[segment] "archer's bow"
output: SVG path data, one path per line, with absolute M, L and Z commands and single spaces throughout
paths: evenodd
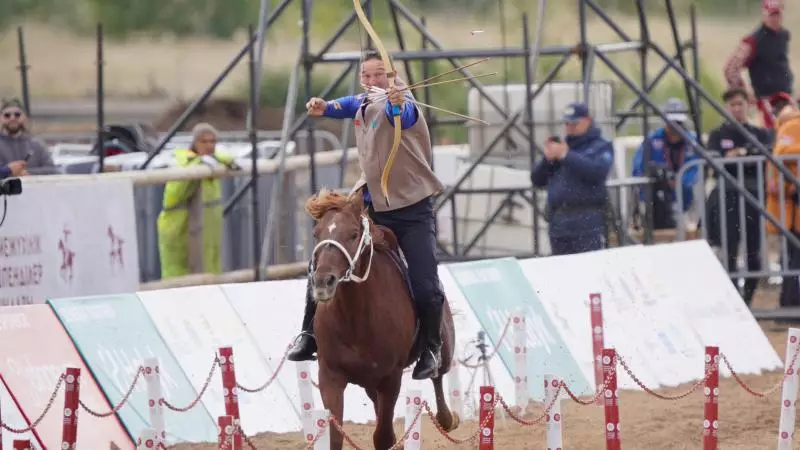
M 371 25 L 362 8 L 360 0 L 353 0 L 355 11 L 360 21 L 370 37 L 374 42 L 388 70 L 387 75 L 390 89 L 395 87 L 396 72 L 391 59 L 383 43 Z M 392 109 L 393 120 L 394 124 L 394 138 L 392 147 L 388 156 L 387 161 L 381 176 L 381 190 L 386 200 L 387 206 L 390 204 L 388 189 L 388 184 L 389 174 L 400 145 L 401 137 L 401 108 L 395 105 Z

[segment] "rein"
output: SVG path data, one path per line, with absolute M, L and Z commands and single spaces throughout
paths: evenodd
M 315 247 L 312 253 L 311 266 L 310 274 L 313 275 L 316 270 L 316 255 L 318 250 L 324 246 L 331 245 L 341 251 L 347 259 L 349 263 L 349 267 L 343 276 L 339 278 L 338 282 L 346 282 L 351 281 L 357 283 L 363 283 L 368 279 L 374 254 L 373 242 L 369 226 L 369 219 L 365 216 L 361 216 L 362 229 L 362 233 L 355 255 L 351 256 L 345 247 L 337 241 L 332 239 L 326 239 L 319 242 Z M 359 277 L 354 273 L 356 264 L 368 246 L 369 250 L 369 259 L 363 276 Z

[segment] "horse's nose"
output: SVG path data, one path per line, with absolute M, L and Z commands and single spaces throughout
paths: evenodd
M 337 279 L 335 275 L 331 274 L 328 274 L 323 277 L 324 286 L 329 289 L 334 287 L 336 283 Z

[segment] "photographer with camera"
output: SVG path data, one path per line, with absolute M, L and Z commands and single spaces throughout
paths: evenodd
M 709 195 L 707 210 L 707 224 L 709 244 L 716 247 L 723 247 L 723 232 L 725 237 L 728 270 L 736 271 L 742 226 L 745 233 L 745 254 L 748 271 L 761 271 L 760 251 L 761 247 L 760 220 L 761 215 L 757 209 L 745 201 L 744 222 L 740 220 L 739 193 L 733 184 L 728 182 L 721 183 L 718 176 L 718 183 Z M 760 151 L 753 146 L 735 124 L 726 122 L 710 132 L 707 145 L 708 149 L 719 153 L 723 159 L 761 155 Z M 773 131 L 748 124 L 748 114 L 749 104 L 747 92 L 739 88 L 734 88 L 725 92 L 722 97 L 728 113 L 767 148 L 772 145 Z M 737 164 L 723 164 L 725 169 L 750 193 L 759 199 L 759 178 L 764 179 L 765 173 L 759 174 L 759 164 L 756 162 L 742 163 L 742 174 L 740 179 Z M 743 299 L 749 307 L 759 280 L 753 278 L 747 278 L 744 283 Z M 724 204 L 720 204 L 720 188 L 724 190 Z M 725 226 L 723 230 L 721 216 L 725 213 Z
M 37 175 L 46 174 L 54 174 L 58 172 L 49 151 L 43 142 L 32 135 L 27 127 L 27 115 L 21 102 L 17 99 L 3 100 L 0 109 L 0 167 L 7 167 L 13 176 L 25 176 L 29 174 Z
M 676 129 L 668 125 L 654 130 L 643 142 L 634 154 L 632 176 L 637 177 L 645 176 L 647 172 L 644 162 L 644 149 L 650 148 L 651 166 L 655 180 L 653 187 L 653 212 L 655 229 L 675 229 L 677 218 L 690 209 L 693 204 L 693 189 L 699 177 L 699 166 L 693 166 L 685 172 L 681 180 L 676 180 L 677 174 L 684 165 L 699 158 L 690 143 L 685 141 Z M 684 103 L 678 99 L 672 98 L 665 103 L 663 110 L 666 118 L 677 126 L 682 127 L 692 139 L 696 141 L 696 134 L 686 129 L 685 125 L 688 119 Z M 680 188 L 684 202 L 682 212 L 675 211 L 676 190 Z M 640 192 L 640 199 L 644 200 L 643 192 Z
M 566 130 L 566 143 L 558 137 L 551 137 L 545 144 L 544 159 L 535 164 L 531 172 L 531 180 L 534 186 L 547 189 L 547 216 L 549 224 L 549 237 L 553 255 L 575 254 L 603 249 L 605 245 L 605 227 L 606 207 L 608 199 L 605 184 L 613 162 L 613 148 L 611 143 L 602 137 L 602 132 L 594 123 L 587 106 L 581 103 L 573 103 L 567 107 L 563 116 Z

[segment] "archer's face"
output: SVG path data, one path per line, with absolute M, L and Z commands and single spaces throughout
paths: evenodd
M 388 89 L 389 83 L 385 66 L 383 61 L 376 59 L 372 59 L 363 62 L 361 68 L 361 83 L 368 87 L 376 87 L 384 89 Z

